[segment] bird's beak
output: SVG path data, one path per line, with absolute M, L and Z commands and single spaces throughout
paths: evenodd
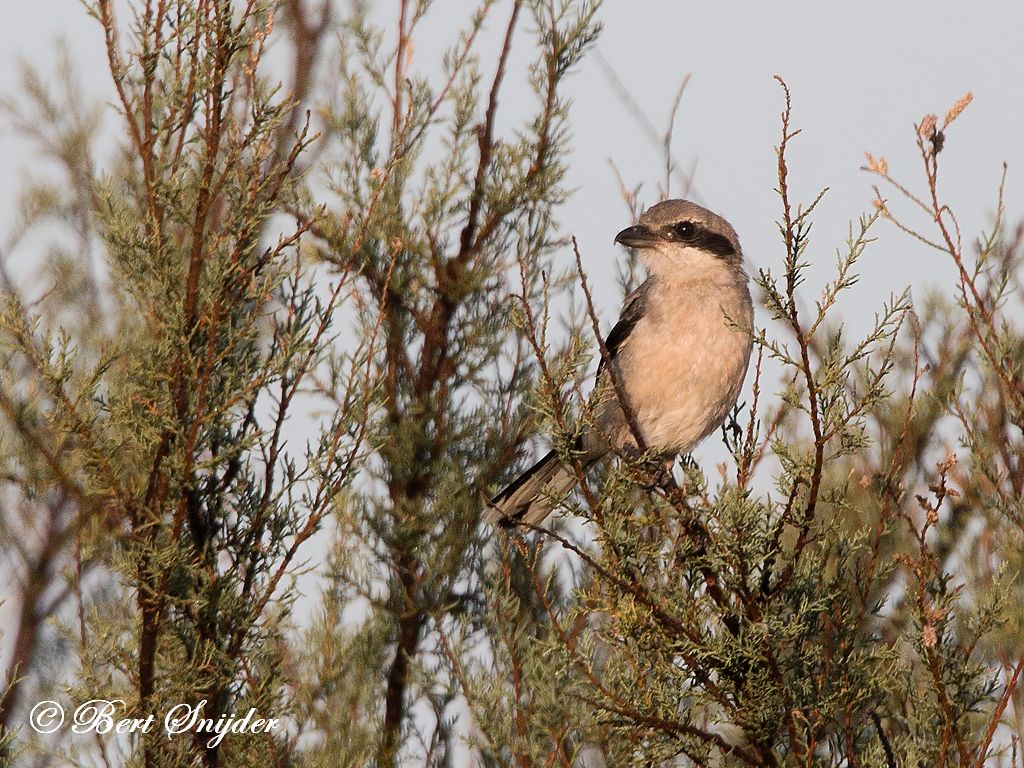
M 615 237 L 614 242 L 632 248 L 651 248 L 658 239 L 652 229 L 647 226 L 642 224 L 638 224 L 627 228 L 619 232 Z

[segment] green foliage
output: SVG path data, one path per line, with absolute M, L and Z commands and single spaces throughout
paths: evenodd
M 811 217 L 821 195 L 803 208 L 789 200 L 786 148 L 792 137 L 788 90 L 779 155 L 781 272 L 764 267 L 756 280 L 773 326 L 759 333 L 753 404 L 722 432 L 733 459 L 716 482 L 686 461 L 680 486 L 660 480 L 643 457 L 621 456 L 616 468 L 592 478 L 569 509 L 598 524 L 585 537 L 548 529 L 532 547 L 549 542 L 570 552 L 570 567 L 536 556 L 526 562 L 548 628 L 523 639 L 517 651 L 495 646 L 494 674 L 502 679 L 503 659 L 531 655 L 549 670 L 534 692 L 514 677 L 515 701 L 543 702 L 554 677 L 558 690 L 578 703 L 576 728 L 560 731 L 581 757 L 598 751 L 607 765 L 974 764 L 1016 758 L 1019 738 L 1003 719 L 1022 668 L 1011 594 L 1016 591 L 1019 542 L 1016 439 L 1002 426 L 982 437 L 964 383 L 993 392 L 988 424 L 1014 418 L 1005 403 L 1019 397 L 1013 369 L 986 366 L 987 349 L 1019 349 L 1019 338 L 1009 322 L 993 320 L 1018 259 L 1014 243 L 995 264 L 987 249 L 1003 248 L 995 236 L 984 239 L 974 272 L 962 269 L 959 293 L 966 312 L 951 318 L 948 302 L 932 299 L 927 314 L 915 316 L 907 290 L 883 305 L 865 337 L 850 342 L 836 316 L 844 294 L 856 281 L 856 262 L 871 249 L 880 218 L 894 219 L 884 202 L 854 228 L 810 314 L 799 299 L 809 266 Z M 519 765 L 539 764 L 538 754 L 519 746 L 532 724 L 526 720 L 505 748 Z M 777 404 L 762 407 L 763 372 L 773 363 L 784 385 Z M 937 145 L 919 141 L 934 200 Z M 518 593 L 500 580 L 493 584 L 492 606 L 501 606 Z M 492 723 L 511 718 L 493 693 L 488 700 Z M 959 470 L 956 443 L 972 453 L 972 475 Z M 960 265 L 963 257 L 951 237 L 943 250 Z M 556 579 L 569 580 L 571 595 L 551 593 Z M 549 745 L 546 762 L 571 764 Z M 537 705 L 537 720 L 563 709 Z M 558 394 L 565 381 L 552 380 L 545 391 Z M 516 723 L 535 710 L 523 707 Z
M 340 66 L 341 98 L 330 110 L 324 139 L 343 160 L 327 165 L 329 210 L 314 223 L 323 261 L 339 265 L 353 253 L 363 288 L 359 323 L 362 335 L 379 337 L 374 366 L 381 385 L 379 409 L 373 415 L 374 459 L 367 468 L 367 489 L 338 505 L 339 530 L 331 557 L 326 608 L 311 637 L 315 648 L 329 642 L 336 652 L 314 661 L 314 681 L 338 681 L 319 692 L 313 726 L 323 737 L 315 752 L 326 762 L 351 745 L 360 745 L 353 760 L 388 766 L 409 757 L 430 761 L 450 760 L 458 735 L 451 729 L 462 695 L 452 664 L 479 632 L 464 624 L 480 622 L 479 581 L 483 558 L 477 524 L 483 498 L 508 471 L 530 427 L 523 403 L 536 377 L 537 366 L 523 339 L 509 333 L 510 283 L 529 301 L 543 294 L 555 236 L 554 208 L 563 200 L 568 107 L 560 93 L 562 82 L 594 37 L 593 9 L 568 5 L 554 13 L 545 3 L 513 3 L 494 74 L 487 82 L 472 46 L 483 22 L 500 12 L 487 3 L 447 53 L 441 89 L 406 68 L 404 57 L 422 14 L 418 8 L 400 30 L 394 59 L 379 46 L 383 34 L 358 10 L 343 26 Z M 527 34 L 526 18 L 530 17 L 537 54 L 528 76 L 537 98 L 535 114 L 522 118 L 506 138 L 498 135 L 497 110 L 513 36 Z M 398 85 L 388 105 L 379 103 L 380 86 L 392 79 Z
M 269 24 L 266 9 L 251 5 L 236 15 L 230 3 L 174 3 L 138 11 L 129 48 L 124 49 L 110 3 L 101 0 L 89 9 L 105 30 L 127 144 L 120 163 L 107 176 L 94 175 L 84 146 L 65 158 L 67 173 L 84 177 L 76 212 L 103 253 L 103 278 L 88 272 L 90 253 L 81 254 L 93 291 L 78 297 L 90 322 L 77 326 L 26 303 L 9 277 L 0 324 L 5 362 L 0 401 L 9 429 L 4 461 L 13 498 L 38 507 L 49 526 L 38 561 L 37 604 L 20 629 L 24 633 L 51 614 L 60 621 L 64 652 L 75 658 L 74 674 L 58 698 L 71 707 L 97 697 L 125 702 L 119 716 L 162 716 L 176 705 L 205 703 L 206 718 L 255 707 L 284 717 L 291 707 L 281 696 L 282 620 L 294 595 L 284 577 L 300 544 L 316 530 L 351 477 L 365 420 L 364 396 L 356 394 L 341 406 L 303 456 L 284 451 L 283 427 L 300 391 L 331 351 L 328 332 L 338 293 L 324 304 L 310 284 L 297 247 L 304 228 L 272 237 L 269 219 L 287 197 L 297 156 L 309 143 L 305 128 L 296 136 L 281 132 L 294 106 L 269 92 L 255 71 Z M 234 735 L 212 746 L 201 735 L 171 740 L 155 728 L 142 737 L 98 739 L 102 751 L 132 755 L 146 765 L 177 765 L 203 755 L 207 764 L 248 765 L 276 754 L 274 740 L 234 745 Z M 48 749 L 74 762 L 96 757 L 88 743 L 60 739 Z M 61 610 L 60 600 L 43 611 L 42 595 L 67 572 L 62 597 L 78 611 Z M 19 664 L 46 663 L 30 645 L 20 649 Z

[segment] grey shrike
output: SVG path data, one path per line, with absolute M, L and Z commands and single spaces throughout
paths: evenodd
M 605 341 L 608 354 L 646 447 L 668 460 L 688 452 L 722 424 L 738 397 L 747 369 L 752 345 L 752 303 L 737 234 L 726 220 L 689 201 L 674 199 L 661 202 L 644 211 L 637 224 L 618 232 L 614 241 L 639 252 L 649 277 L 625 299 L 620 318 Z M 507 527 L 539 524 L 575 485 L 578 476 L 551 451 L 491 500 L 482 520 Z M 612 387 L 606 385 L 603 360 L 598 370 L 598 399 L 591 399 L 594 428 L 588 429 L 574 446 L 584 467 L 617 449 L 637 450 L 636 440 Z

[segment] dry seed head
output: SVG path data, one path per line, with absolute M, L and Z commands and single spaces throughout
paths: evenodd
M 958 117 L 971 102 L 973 98 L 972 92 L 968 92 L 963 96 L 947 111 L 942 128 L 944 129 Z
M 937 122 L 937 116 L 933 114 L 927 114 L 922 120 L 919 127 L 919 134 L 926 139 L 930 139 L 934 132 Z
M 868 164 L 867 169 L 871 172 L 884 176 L 888 175 L 888 167 L 887 162 L 884 157 L 875 158 L 871 153 L 865 151 L 865 155 Z
M 923 628 L 923 641 L 925 646 L 929 648 L 934 647 L 937 642 L 937 635 L 934 627 L 927 623 Z

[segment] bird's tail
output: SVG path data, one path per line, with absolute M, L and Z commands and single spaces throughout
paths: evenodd
M 493 497 L 482 517 L 482 521 L 508 528 L 522 524 L 539 525 L 576 484 L 578 478 L 572 468 L 561 462 L 553 449 L 508 486 Z

